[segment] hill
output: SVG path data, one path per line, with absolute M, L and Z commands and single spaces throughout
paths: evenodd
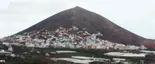
M 103 34 L 104 36 L 101 37 L 102 39 L 109 40 L 109 41 L 121 43 L 126 44 L 140 45 L 140 42 L 144 40 L 146 38 L 144 38 L 133 33 L 115 24 L 109 20 L 100 15 L 95 13 L 82 8 L 77 6 L 78 7 L 76 7 L 63 11 L 48 18 L 30 27 L 25 30 L 22 31 L 16 34 L 21 34 L 25 32 L 30 32 L 35 30 L 38 31 L 48 30 L 51 31 L 56 29 L 60 27 L 69 28 L 73 26 L 73 25 L 79 27 L 77 28 L 81 29 L 85 28 L 88 32 L 93 33 L 99 32 Z

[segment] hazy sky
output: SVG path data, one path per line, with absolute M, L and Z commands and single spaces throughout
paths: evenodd
M 97 13 L 107 18 L 117 24 L 130 31 L 146 38 L 150 38 L 155 39 L 155 0 L 0 0 L 0 38 L 6 36 L 16 33 L 33 25 L 48 17 L 53 15 L 61 11 L 77 6 L 79 6 L 89 10 Z

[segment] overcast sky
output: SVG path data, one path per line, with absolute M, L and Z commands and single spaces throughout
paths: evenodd
M 11 35 L 29 27 L 39 22 L 44 19 L 57 13 L 64 10 L 77 6 L 79 6 L 89 10 L 97 13 L 105 17 L 115 23 L 128 30 L 141 36 L 146 38 L 150 38 L 155 39 L 155 0 L 0 0 L 0 38 L 1 38 L 5 36 Z

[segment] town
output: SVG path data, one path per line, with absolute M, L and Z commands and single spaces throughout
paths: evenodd
M 109 42 L 111 41 L 101 39 L 100 37 L 105 35 L 98 32 L 94 34 L 89 33 L 85 28 L 81 29 L 77 28 L 76 26 L 72 26 L 72 28 L 68 28 L 68 29 L 61 27 L 60 27 L 54 31 L 51 32 L 46 30 L 40 31 L 27 32 L 21 35 L 15 35 L 3 38 L 4 39 L 1 39 L 1 48 L 1 52 L 2 56 L 5 55 L 5 57 L 9 57 L 21 59 L 31 58 L 35 56 L 39 57 L 42 56 L 47 59 L 52 59 L 52 61 L 56 60 L 71 61 L 69 62 L 80 63 L 73 60 L 84 59 L 86 59 L 82 61 L 85 63 L 96 62 L 108 62 L 108 64 L 112 62 L 110 58 L 112 56 L 114 61 L 115 59 L 115 63 L 119 63 L 121 60 L 125 60 L 126 57 L 127 58 L 137 58 L 143 60 L 145 60 L 144 59 L 148 53 L 151 53 L 151 51 L 146 51 L 147 48 L 144 46 L 143 45 L 139 46 L 132 45 L 128 45 L 117 43 Z M 97 50 L 103 50 L 99 52 L 99 53 L 104 53 L 97 57 L 94 56 L 96 55 L 85 56 L 88 55 L 90 54 L 88 53 L 93 53 L 92 50 L 96 50 L 95 55 L 98 51 Z M 105 51 L 106 50 L 110 52 L 101 52 L 104 51 Z M 82 51 L 87 51 L 89 52 L 85 53 Z M 101 56 L 109 56 L 107 57 L 109 58 L 103 57 Z M 1 62 L 5 62 L 5 60 L 1 60 Z M 131 51 L 137 51 L 137 53 L 133 52 Z M 74 56 L 76 54 L 79 56 Z M 47 49 L 48 51 L 48 52 L 46 51 Z M 81 61 L 83 60 L 78 60 Z M 140 61 L 143 62 L 145 61 Z M 90 51 L 88 51 L 89 49 Z M 154 53 L 153 51 L 152 53 Z M 84 57 L 83 55 L 84 53 Z M 121 56 L 122 58 L 120 58 Z M 124 59 L 122 59 L 123 57 Z M 44 50 L 41 50 L 42 49 Z M 63 50 L 60 50 L 61 49 Z M 81 50 L 78 50 L 79 49 Z M 20 50 L 22 51 L 19 51 Z M 82 56 L 81 54 L 82 53 Z M 63 56 L 64 55 L 66 56 Z M 32 57 L 29 57 L 30 56 Z
M 16 35 L 8 37 L 2 39 L 1 42 L 2 40 L 4 45 L 5 44 L 9 46 L 10 45 L 14 45 L 30 47 L 49 48 L 47 47 L 62 48 L 76 48 L 93 49 L 112 49 L 127 50 L 131 50 L 146 49 L 146 47 L 142 45 L 140 46 L 136 46 L 128 44 L 125 45 L 123 44 L 111 42 L 110 41 L 101 39 L 100 37 L 103 36 L 105 36 L 100 33 L 101 32 L 98 32 L 94 34 L 88 33 L 84 27 L 82 30 L 80 30 L 75 26 L 71 27 L 73 28 L 66 29 L 62 27 L 59 28 L 54 31 L 51 32 L 47 30 L 39 31 L 34 31 L 25 33 L 22 35 Z

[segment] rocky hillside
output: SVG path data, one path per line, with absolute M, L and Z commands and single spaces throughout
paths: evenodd
M 32 26 L 27 29 L 22 31 L 16 34 L 23 34 L 25 32 L 30 32 L 35 30 L 38 31 L 42 31 L 46 30 L 51 31 L 60 27 L 69 28 L 73 26 L 73 25 L 78 27 L 80 29 L 85 29 L 90 33 L 94 33 L 99 32 L 103 34 L 104 36 L 100 37 L 103 39 L 108 40 L 113 42 L 117 42 L 125 44 L 141 45 L 140 44 L 140 42 L 145 39 L 144 38 L 137 35 L 119 26 L 115 24 L 109 20 L 100 15 L 93 12 L 87 10 L 80 7 L 76 7 L 69 9 L 61 12 L 50 17 Z

